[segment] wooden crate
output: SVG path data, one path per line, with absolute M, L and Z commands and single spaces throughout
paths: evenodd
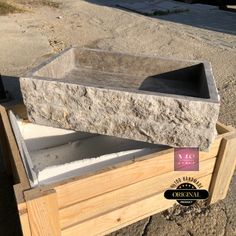
M 5 163 L 9 173 L 14 175 L 15 182 L 14 189 L 23 233 L 25 236 L 32 235 L 50 235 L 54 236 L 59 235 L 65 236 L 90 235 L 104 235 L 173 206 L 175 202 L 164 198 L 164 191 L 169 188 L 176 178 L 184 176 L 196 177 L 210 193 L 209 202 L 210 204 L 225 198 L 235 168 L 236 160 L 236 133 L 234 129 L 218 123 L 217 128 L 219 135 L 211 146 L 209 152 L 200 152 L 200 171 L 186 172 L 173 171 L 173 150 L 172 148 L 139 158 L 134 161 L 129 161 L 92 173 L 45 186 L 32 189 L 30 186 L 8 118 L 7 112 L 8 107 L 0 106 L 1 116 L 0 122 L 1 136 L 1 143 L 3 150 Z M 21 106 L 10 107 L 17 113 L 21 112 Z

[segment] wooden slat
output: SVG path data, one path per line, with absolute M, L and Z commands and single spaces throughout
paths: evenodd
M 13 186 L 16 200 L 18 210 L 19 214 L 19 216 L 21 224 L 21 228 L 22 230 L 23 236 L 31 236 L 31 232 L 28 215 L 27 206 L 24 200 L 23 194 L 23 190 L 21 184 L 17 184 Z
M 163 210 L 153 209 L 153 211 L 146 214 L 142 216 L 139 216 L 132 220 L 124 223 L 125 224 L 119 225 L 118 225 L 110 229 L 108 229 L 100 234 L 101 235 L 106 235 L 122 228 L 138 221 L 145 218 L 158 213 L 167 209 L 173 206 L 173 202 L 171 206 L 164 209 Z M 202 190 L 203 189 L 207 189 L 208 191 L 212 175 L 208 175 L 201 178 L 199 178 L 199 180 L 203 186 Z
M 11 161 L 9 153 L 10 151 L 9 152 L 9 147 L 6 137 L 6 135 L 3 123 L 1 116 L 1 113 L 0 115 L 0 133 L 1 131 L 0 140 L 0 145 L 3 159 L 4 165 L 6 172 L 8 175 L 12 175 Z
M 57 236 L 61 235 L 61 233 L 59 221 L 59 216 L 57 200 L 56 192 L 54 190 L 50 190 L 43 195 L 34 199 L 30 199 L 27 193 L 28 192 L 25 192 L 25 196 L 28 213 L 29 221 L 32 234 L 32 236 Z
M 97 174 L 93 173 L 88 177 L 71 180 L 64 184 L 54 187 L 57 192 L 59 208 L 62 208 L 75 203 L 104 193 L 110 191 L 135 183 L 154 176 L 163 174 L 168 172 L 173 171 L 173 149 L 154 154 L 149 155 L 142 159 L 142 158 L 135 162 L 123 163 L 121 165 L 117 165 L 111 170 L 106 169 L 102 172 Z M 221 139 L 216 139 L 211 148 L 209 152 L 200 152 L 200 162 L 216 156 L 218 152 Z
M 10 109 L 15 113 L 13 114 L 17 114 L 20 118 L 24 119 L 28 119 L 27 110 L 24 104 L 16 104 L 8 106 L 8 110 Z
M 127 206 L 117 209 L 113 210 L 113 211 L 103 215 L 91 219 L 84 222 L 63 230 L 61 236 L 68 236 L 87 235 L 91 236 L 96 235 L 102 235 L 102 232 L 107 231 L 107 230 L 115 227 L 118 228 L 124 227 L 125 225 L 135 222 L 144 218 L 148 216 L 150 212 L 155 213 L 160 212 L 168 208 L 172 207 L 175 202 L 165 199 L 163 193 L 157 195 L 151 196 L 136 203 L 133 203 Z
M 235 130 L 233 129 L 235 128 L 228 126 L 227 126 L 219 122 L 217 122 L 216 127 L 218 133 L 221 134 L 227 133 Z
M 162 211 L 171 207 L 176 202 L 171 200 L 164 199 L 164 192 L 157 194 L 153 195 L 141 200 L 116 209 L 96 217 L 87 220 L 62 230 L 62 236 L 66 236 L 89 235 L 91 236 L 96 235 L 104 235 L 118 229 L 135 222 L 149 216 Z M 210 175 L 204 177 L 199 179 L 199 180 L 203 185 L 205 189 L 208 189 L 211 177 Z
M 29 222 L 28 214 L 26 210 L 24 211 L 19 211 L 19 215 L 21 226 L 22 231 L 23 235 L 24 236 L 32 236 Z
M 24 192 L 23 188 L 21 184 L 17 184 L 13 186 L 15 196 L 17 205 L 19 211 L 21 210 L 25 210 L 27 209 L 26 202 L 25 203 L 23 192 Z
M 18 147 L 15 140 L 8 116 L 6 109 L 2 106 L 0 104 L 0 111 L 1 117 L 3 122 L 6 135 L 9 146 L 10 147 L 11 159 L 12 168 L 17 174 L 19 181 L 24 189 L 29 189 L 30 187 L 29 181 L 21 159 L 21 157 L 19 153 Z
M 219 154 L 216 163 L 213 176 L 212 179 L 210 191 L 211 197 L 209 200 L 209 203 L 214 203 L 217 201 L 225 198 L 228 191 L 229 185 L 235 169 L 236 161 L 236 133 L 233 134 L 224 138 L 223 139 L 221 145 Z
M 121 188 L 117 190 L 100 195 L 70 206 L 59 211 L 60 218 L 60 222 L 62 229 L 76 223 L 87 219 L 119 207 L 126 205 L 130 203 L 162 191 L 168 189 L 175 179 L 183 176 L 187 176 L 191 177 L 198 178 L 211 174 L 213 170 L 215 163 L 216 158 L 212 158 L 207 160 L 200 163 L 200 171 L 192 172 L 169 172 L 162 175 L 147 179 L 143 181 L 138 182 L 132 185 Z

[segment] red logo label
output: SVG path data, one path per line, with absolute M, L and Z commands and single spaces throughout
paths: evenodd
M 197 148 L 175 148 L 174 151 L 174 171 L 199 171 L 199 149 Z

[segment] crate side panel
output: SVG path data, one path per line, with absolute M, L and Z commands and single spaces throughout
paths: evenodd
M 62 208 L 75 203 L 104 193 L 110 191 L 150 178 L 159 175 L 161 175 L 168 172 L 173 171 L 173 159 L 174 157 L 172 148 L 170 151 L 165 151 L 160 153 L 152 154 L 146 158 L 142 160 L 142 158 L 138 161 L 132 163 L 126 164 L 123 166 L 113 167 L 113 169 L 99 173 L 95 173 L 88 177 L 83 178 L 76 180 L 70 181 L 61 185 L 53 186 L 56 190 L 58 195 L 58 203 L 60 208 Z M 200 162 L 214 157 L 218 154 L 219 147 L 220 143 L 220 139 L 216 139 L 212 146 L 210 152 L 200 152 Z M 78 191 L 74 190 L 78 189 Z
M 85 200 L 76 204 L 74 204 L 66 208 L 61 209 L 59 213 L 60 217 L 60 222 L 62 229 L 69 226 L 80 221 L 83 221 L 89 218 L 96 216 L 123 206 L 160 192 L 164 191 L 169 188 L 175 179 L 185 176 L 193 177 L 198 179 L 204 176 L 210 175 L 213 171 L 215 163 L 215 158 L 210 159 L 200 163 L 200 171 L 192 172 L 169 172 L 162 175 L 153 177 L 143 181 L 121 188 L 117 190 L 100 195 L 96 197 Z
M 90 219 L 62 230 L 62 236 L 75 236 L 79 234 L 84 235 L 105 235 L 105 234 L 113 231 L 140 220 L 153 214 L 155 214 L 171 207 L 172 207 L 175 201 L 164 199 L 164 192 L 157 194 L 153 195 L 141 200 L 116 209 L 104 214 Z M 204 186 L 207 190 L 210 182 L 211 175 L 209 175 L 199 179 Z
M 150 212 L 145 215 L 143 215 L 140 217 L 136 218 L 121 225 L 118 225 L 112 228 L 101 233 L 101 235 L 106 235 L 120 229 L 121 228 L 122 228 L 138 221 L 145 218 L 158 213 L 162 211 L 163 210 L 153 210 L 155 211 Z M 208 175 L 208 176 L 203 177 L 198 180 L 202 183 L 204 189 L 209 189 L 209 187 L 212 175 Z M 164 210 L 165 210 L 169 208 L 169 207 L 165 209 Z
M 24 193 L 25 195 L 28 214 L 31 231 L 33 236 L 57 236 L 61 235 L 61 232 L 59 222 L 59 217 L 57 199 L 56 192 L 53 190 L 46 192 L 41 196 L 36 197 L 38 198 L 32 198 L 31 200 L 31 194 L 26 192 Z
M 17 184 L 13 186 L 15 195 L 16 202 L 18 210 L 23 236 L 31 236 L 31 230 L 29 222 L 27 207 L 26 203 L 24 199 L 23 193 L 23 189 L 21 184 Z
M 234 131 L 234 134 L 225 137 L 222 141 L 220 148 L 219 154 L 217 158 L 212 180 L 211 184 L 210 193 L 211 196 L 209 202 L 210 204 L 217 202 L 217 201 L 225 198 L 227 194 L 230 182 L 232 178 L 235 169 L 236 163 L 236 134 Z

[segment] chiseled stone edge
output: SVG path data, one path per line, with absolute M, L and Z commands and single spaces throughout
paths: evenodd
M 167 145 L 175 147 L 198 147 L 202 150 L 207 150 L 216 135 L 216 131 L 215 126 L 218 118 L 219 108 L 219 103 L 198 100 L 187 97 L 185 98 L 162 96 L 154 94 L 150 94 L 121 91 L 103 88 L 99 88 L 43 79 L 25 78 L 20 78 L 21 90 L 28 113 L 30 121 L 44 125 L 81 131 L 114 136 L 153 143 Z

